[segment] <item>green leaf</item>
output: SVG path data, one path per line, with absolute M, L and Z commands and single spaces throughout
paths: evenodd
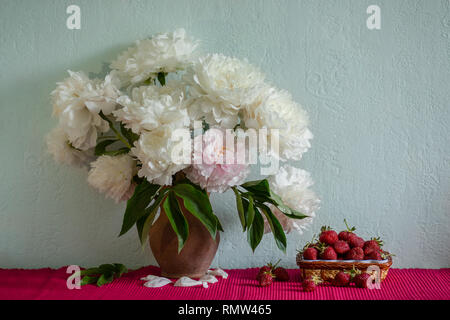
M 97 283 L 99 277 L 97 276 L 84 276 L 81 281 L 80 284 L 81 285 L 85 285 Z
M 256 202 L 261 203 L 270 203 L 274 205 L 279 208 L 281 212 L 290 218 L 295 219 L 303 219 L 309 217 L 301 213 L 290 208 L 284 204 L 282 200 L 278 195 L 271 191 L 267 180 L 265 179 L 261 180 L 249 182 L 242 185 L 248 192 L 242 193 L 242 196 L 247 198 L 251 196 Z
M 146 180 L 143 180 L 143 182 L 137 186 L 133 195 L 128 201 L 123 221 L 121 230 L 119 236 L 124 234 L 145 214 L 145 210 L 150 203 L 153 199 L 156 194 L 162 187 L 158 185 L 152 184 Z
M 256 211 L 254 216 L 253 223 L 249 226 L 248 227 L 247 236 L 247 240 L 253 252 L 254 252 L 257 246 L 258 246 L 262 239 L 264 232 L 264 221 L 259 211 Z
M 135 133 L 130 129 L 126 128 L 123 124 L 124 123 L 120 123 L 120 130 L 123 136 L 129 141 L 130 145 L 133 145 L 135 141 L 136 141 L 139 139 L 139 135 Z
M 171 190 L 163 203 L 163 208 L 167 216 L 172 227 L 178 238 L 178 253 L 180 253 L 188 237 L 189 233 L 189 229 L 187 221 L 180 209 L 175 193 Z
M 164 86 L 166 82 L 165 79 L 165 75 L 167 75 L 163 72 L 159 72 L 157 75 L 157 78 L 161 85 L 162 86 Z
M 265 215 L 274 236 L 274 238 L 278 248 L 284 252 L 286 252 L 287 241 L 286 240 L 286 236 L 282 227 L 278 220 L 272 212 L 270 208 L 263 204 L 259 203 L 257 205 Z
M 117 277 L 121 277 L 123 274 L 128 272 L 128 270 L 126 266 L 122 264 L 116 263 L 114 263 L 115 271 L 115 275 L 116 273 Z
M 127 147 L 124 147 L 117 150 L 107 151 L 103 152 L 103 155 L 116 156 L 122 154 L 126 154 L 131 150 Z
M 256 195 L 264 196 L 270 198 L 271 194 L 270 188 L 267 179 L 262 179 L 264 180 L 259 180 L 247 182 L 240 186 L 247 190 Z
M 103 264 L 98 267 L 98 270 L 99 268 L 101 274 L 110 273 L 110 272 L 114 273 L 116 271 L 116 267 L 114 265 L 110 264 Z
M 303 219 L 308 217 L 308 216 L 301 213 L 292 209 L 284 204 L 282 200 L 278 195 L 271 191 L 270 190 L 271 195 L 270 200 L 272 201 L 266 201 L 264 202 L 269 202 L 273 204 L 283 213 L 290 218 L 295 219 Z
M 118 140 L 108 139 L 110 140 L 105 140 L 100 142 L 96 145 L 94 153 L 96 156 L 100 156 L 106 153 L 106 147 L 107 147 L 112 144 L 120 140 Z
M 145 210 L 145 215 L 139 219 L 136 223 L 139 238 L 142 245 L 146 242 L 149 232 L 150 228 L 153 223 L 155 217 L 159 207 L 162 201 L 170 189 L 167 188 L 160 191 L 159 195 L 155 199 L 151 206 Z
M 254 202 L 252 197 L 250 196 L 248 197 L 248 201 L 246 204 L 246 209 L 245 207 L 246 212 L 246 216 L 247 222 L 246 220 L 247 225 L 251 225 L 253 222 L 255 215 Z
M 304 214 L 294 210 L 284 205 L 276 205 L 284 215 L 285 215 L 292 219 L 298 219 L 300 220 L 306 218 L 310 217 Z
M 82 276 L 93 275 L 97 275 L 101 274 L 101 272 L 99 268 L 93 267 L 95 268 L 89 268 L 81 271 L 80 274 Z
M 217 223 L 217 230 L 223 232 L 224 232 L 224 230 L 222 226 L 218 217 L 216 215 Z
M 113 281 L 114 277 L 114 273 L 112 272 L 108 272 L 103 274 L 98 278 L 97 282 L 97 286 L 100 287 L 104 285 Z
M 243 204 L 242 202 L 242 198 L 239 192 L 236 188 L 237 187 L 232 187 L 233 192 L 235 193 L 236 201 L 236 205 L 238 212 L 240 220 L 243 230 L 244 232 L 246 229 L 246 221 L 245 217 Z
M 173 187 L 175 194 L 183 200 L 184 207 L 194 216 L 201 221 L 203 225 L 207 228 L 213 239 L 215 239 L 217 231 L 217 217 L 213 213 L 210 201 L 208 196 L 205 191 L 201 191 L 190 184 L 178 184 Z

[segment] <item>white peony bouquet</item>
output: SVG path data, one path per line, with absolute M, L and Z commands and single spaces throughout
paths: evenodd
M 310 223 L 319 207 L 320 201 L 310 188 L 313 183 L 308 172 L 286 164 L 288 160 L 299 160 L 310 147 L 311 134 L 306 113 L 288 92 L 276 88 L 267 83 L 263 73 L 248 62 L 218 54 L 211 54 L 201 57 L 193 54 L 199 43 L 188 37 L 182 28 L 172 33 L 160 34 L 136 43 L 110 64 L 111 72 L 103 79 L 90 79 L 85 73 L 69 71 L 69 77 L 58 84 L 52 93 L 53 115 L 59 119 L 58 126 L 47 135 L 48 150 L 59 163 L 89 167 L 88 184 L 117 202 L 128 201 L 120 235 L 136 225 L 143 244 L 160 206 L 164 205 L 165 211 L 179 240 L 180 251 L 188 236 L 188 225 L 181 209 L 181 204 L 207 228 L 213 238 L 223 229 L 209 202 L 209 192 L 224 192 L 231 188 L 236 196 L 237 212 L 244 231 L 247 231 L 249 244 L 254 251 L 265 232 L 273 232 L 278 248 L 286 250 L 286 233 L 294 229 L 300 232 Z M 259 162 L 268 178 L 256 181 L 245 182 L 251 165 Z

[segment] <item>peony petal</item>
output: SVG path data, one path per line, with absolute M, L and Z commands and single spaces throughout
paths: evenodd
M 172 281 L 166 278 L 152 275 L 149 275 L 140 279 L 146 281 L 144 284 L 145 287 L 149 287 L 158 288 L 166 285 L 172 283 Z

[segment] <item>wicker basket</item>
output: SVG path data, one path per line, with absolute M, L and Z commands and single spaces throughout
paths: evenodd
M 344 261 L 346 260 L 338 261 L 314 260 L 303 260 L 302 254 L 298 253 L 296 259 L 297 264 L 301 270 L 303 278 L 311 276 L 318 276 L 324 281 L 329 282 L 333 280 L 335 276 L 338 272 L 348 270 L 352 270 L 354 266 L 356 269 L 365 272 L 369 266 L 374 265 L 378 266 L 380 269 L 380 277 L 382 282 L 386 278 L 389 269 L 392 264 L 392 260 L 390 256 L 388 258 L 386 262 L 360 261 Z

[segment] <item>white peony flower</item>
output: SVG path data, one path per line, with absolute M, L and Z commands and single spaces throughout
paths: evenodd
M 190 84 L 190 93 L 191 99 L 189 109 L 191 119 L 195 120 L 199 120 L 203 118 L 212 125 L 218 124 L 225 128 L 233 128 L 238 122 L 238 114 L 242 105 L 251 103 L 258 92 L 254 90 L 264 83 L 264 75 L 255 67 L 244 61 L 219 54 L 213 54 L 200 59 L 192 66 L 185 76 L 185 80 Z
M 104 81 L 97 79 L 91 80 L 82 72 L 75 72 L 69 71 L 70 77 L 57 84 L 57 88 L 52 92 L 53 104 L 53 115 L 59 116 L 59 125 L 67 135 L 69 141 L 74 147 L 83 150 L 87 150 L 96 146 L 97 132 L 105 132 L 109 130 L 109 124 L 99 116 L 101 110 L 106 116 L 113 111 L 116 105 L 115 101 L 118 96 L 118 91 L 112 81 L 111 77 L 107 76 Z
M 71 146 L 66 133 L 59 127 L 55 127 L 46 137 L 46 142 L 49 153 L 52 154 L 56 162 L 70 165 L 79 166 L 79 167 L 87 165 L 91 157 L 88 153 L 84 151 L 78 150 Z
M 88 175 L 88 183 L 102 193 L 105 193 L 106 197 L 114 199 L 116 203 L 123 200 L 127 200 L 134 189 L 135 186 L 132 180 L 137 171 L 136 162 L 133 158 L 126 154 L 121 154 L 123 155 L 113 156 L 105 155 L 101 156 L 95 161 L 91 163 L 91 168 Z
M 137 41 L 135 46 L 122 53 L 116 60 L 111 63 L 111 68 L 117 70 L 117 75 L 120 79 L 122 86 L 127 86 L 131 84 L 137 84 L 155 76 L 160 72 L 168 73 L 183 69 L 192 62 L 192 55 L 199 42 L 191 40 L 187 35 L 184 29 L 179 29 L 171 33 L 159 34 L 149 39 Z
M 125 127 L 129 128 L 135 133 L 139 134 L 144 131 L 148 131 L 153 130 L 163 125 L 167 125 L 173 128 L 177 128 L 189 125 L 190 120 L 185 107 L 184 96 L 185 98 L 184 87 L 177 81 L 172 81 L 161 87 L 157 86 L 143 86 L 132 90 L 131 97 L 125 96 L 121 96 L 117 102 L 124 107 L 113 112 L 119 121 L 123 122 Z
M 172 175 L 188 166 L 190 164 L 185 164 L 175 163 L 172 159 L 172 154 L 177 150 L 182 150 L 184 143 L 183 139 L 177 140 L 173 139 L 172 136 L 173 130 L 168 126 L 162 126 L 152 131 L 142 133 L 138 141 L 135 142 L 135 147 L 131 149 L 131 152 L 139 159 L 142 164 L 141 168 L 138 172 L 139 177 L 146 177 L 149 182 L 161 185 L 171 185 L 172 181 Z
M 291 96 L 287 91 L 275 89 L 267 86 L 260 89 L 258 97 L 252 103 L 245 106 L 242 115 L 243 120 L 247 128 L 260 129 L 265 128 L 268 130 L 267 143 L 269 144 L 272 138 L 271 129 L 278 129 L 279 139 L 279 150 L 278 154 L 274 154 L 269 151 L 269 155 L 284 161 L 289 159 L 294 160 L 300 160 L 302 155 L 311 147 L 310 140 L 314 137 L 307 127 L 308 123 L 308 116 L 301 106 L 293 101 Z
M 292 209 L 309 216 L 310 217 L 301 220 L 288 218 L 280 211 L 275 207 L 269 204 L 275 215 L 279 220 L 285 231 L 289 232 L 294 229 L 300 233 L 310 224 L 315 216 L 315 212 L 320 208 L 320 200 L 313 191 L 309 189 L 313 184 L 312 178 L 308 172 L 288 165 L 283 165 L 277 174 L 269 177 L 268 180 L 272 191 L 282 198 L 283 203 Z M 265 226 L 266 233 L 270 230 L 267 222 Z

